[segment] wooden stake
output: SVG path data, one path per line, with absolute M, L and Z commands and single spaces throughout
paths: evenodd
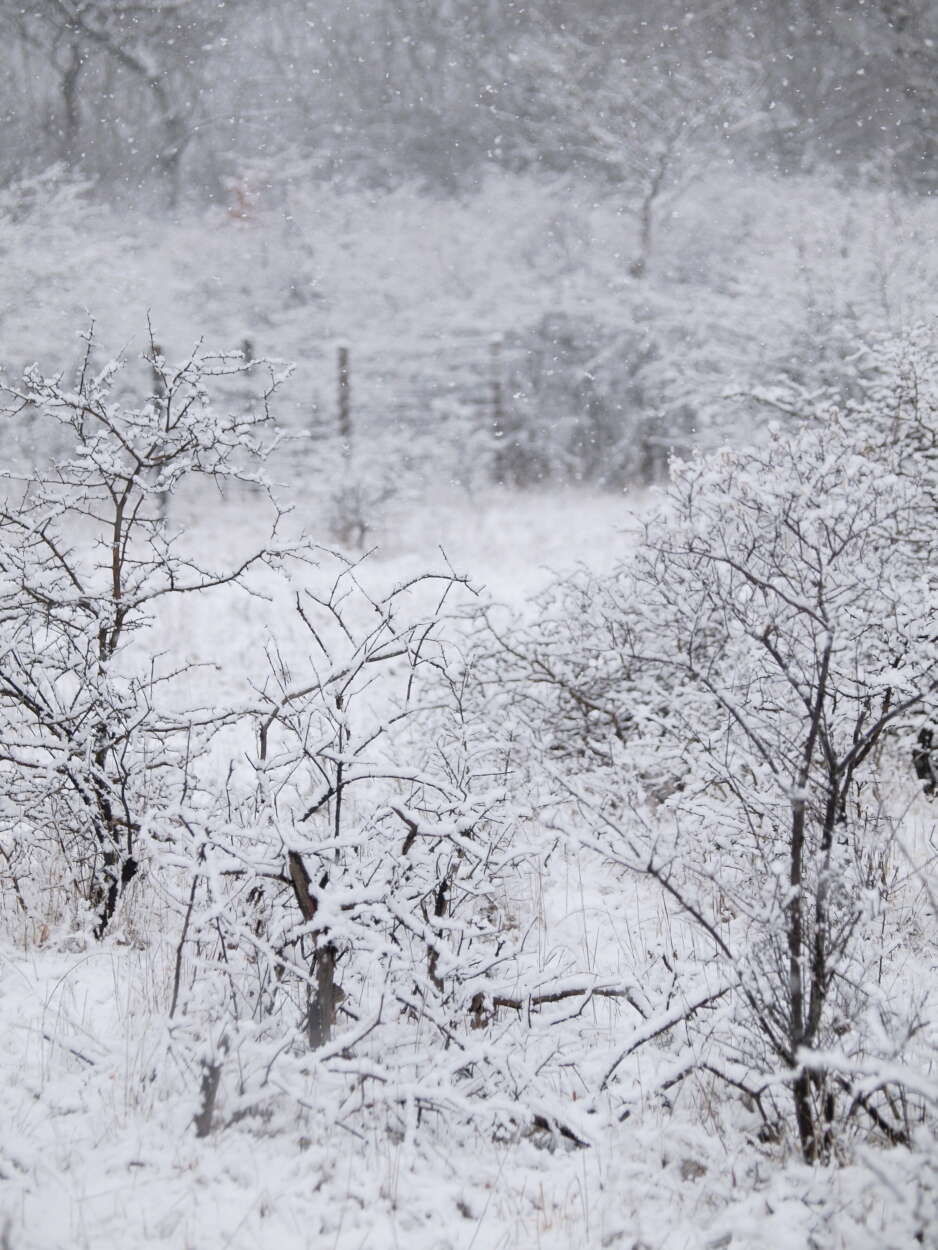
M 352 432 L 351 405 L 349 349 L 343 346 L 338 348 L 338 431 L 342 445 L 343 456 L 349 456 L 351 452 Z

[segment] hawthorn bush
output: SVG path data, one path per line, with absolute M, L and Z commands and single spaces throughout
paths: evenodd
M 705 1069 L 746 1092 L 769 1123 L 787 1119 L 778 1092 L 788 1088 L 794 1128 L 805 1160 L 831 1159 L 842 1131 L 859 1117 L 888 1141 L 910 1141 L 909 1107 L 883 1087 L 868 1092 L 811 1056 L 821 1051 L 873 1054 L 872 1009 L 901 1012 L 899 1002 L 883 1009 L 884 954 L 898 916 L 890 911 L 892 821 L 878 782 L 878 763 L 895 729 L 907 731 L 934 703 L 937 678 L 926 478 L 909 462 L 908 448 L 832 412 L 825 427 L 775 428 L 763 447 L 676 463 L 666 509 L 648 527 L 643 545 L 608 578 L 568 577 L 546 594 L 537 621 L 510 634 L 498 630 L 493 664 L 502 698 L 528 729 L 529 749 L 552 759 L 557 786 L 573 800 L 586 827 L 578 836 L 626 873 L 650 878 L 677 909 L 687 932 L 686 980 L 712 970 L 711 992 L 688 995 L 686 1048 L 668 1083 Z M 609 1067 L 610 1082 L 628 1050 Z

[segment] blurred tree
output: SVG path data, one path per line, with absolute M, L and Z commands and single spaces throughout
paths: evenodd
M 502 116 L 516 118 L 510 163 L 574 172 L 613 189 L 635 221 L 634 256 L 630 267 L 633 277 L 645 276 L 654 250 L 656 230 L 666 211 L 698 176 L 733 158 L 729 138 L 759 120 L 748 65 L 741 59 L 734 63 L 713 54 L 690 35 L 687 22 L 669 22 L 665 11 L 655 22 L 640 16 L 644 5 L 628 12 L 586 12 L 546 33 L 541 27 L 525 33 L 518 68 L 501 101 Z
M 22 76 L 33 80 L 41 104 L 31 128 L 41 127 L 40 155 L 45 163 L 58 158 L 80 172 L 102 178 L 112 185 L 144 181 L 151 170 L 155 171 L 169 205 L 174 207 L 180 194 L 182 160 L 199 126 L 208 54 L 231 15 L 231 7 L 198 0 L 42 0 L 28 10 L 17 12 L 8 4 L 0 16 L 6 32 L 15 38 Z
M 412 179 L 449 192 L 474 185 L 488 167 L 558 169 L 627 186 L 641 227 L 635 265 L 646 266 L 659 209 L 692 166 L 710 167 L 715 160 L 754 161 L 783 173 L 817 172 L 834 166 L 854 176 L 894 171 L 921 190 L 933 183 L 938 13 L 930 0 L 779 0 L 716 0 L 700 11 L 686 0 L 603 0 L 478 3 L 462 0 L 282 0 L 260 7 L 238 0 L 38 0 L 31 6 L 0 0 L 0 117 L 6 125 L 0 180 L 38 171 L 57 159 L 99 180 L 104 190 L 134 191 L 156 179 L 171 203 L 178 197 L 187 152 L 194 188 L 211 198 L 228 178 L 259 168 L 303 166 L 317 176 L 386 187 Z

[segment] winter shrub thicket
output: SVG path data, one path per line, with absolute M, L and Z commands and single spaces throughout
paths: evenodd
M 922 332 L 871 357 L 863 397 L 804 409 L 806 420 L 774 427 L 764 445 L 675 463 L 666 508 L 649 524 L 642 547 L 606 578 L 578 572 L 544 593 L 532 623 L 514 629 L 490 620 L 492 690 L 514 712 L 553 782 L 554 799 L 571 805 L 570 833 L 628 876 L 649 878 L 676 907 L 685 928 L 682 979 L 695 986 L 690 1000 L 720 1005 L 690 1012 L 662 1088 L 703 1069 L 747 1093 L 763 1117 L 766 1136 L 790 1120 L 806 1160 L 831 1159 L 858 1128 L 891 1143 L 912 1143 L 916 1118 L 934 1103 L 921 1090 L 933 1053 L 915 1035 L 927 1029 L 928 1011 L 909 984 L 897 992 L 897 976 L 925 951 L 906 921 L 900 880 L 924 880 L 924 851 L 904 847 L 899 816 L 919 785 L 912 769 L 914 737 L 933 710 L 937 692 L 933 563 L 935 387 L 929 337 Z M 628 1046 L 603 1081 L 610 1088 L 639 1080 Z M 907 1071 L 889 1066 L 901 1051 Z
M 197 352 L 173 367 L 152 343 L 141 374 L 153 392 L 131 403 L 132 372 L 118 359 L 97 370 L 92 337 L 74 385 L 32 371 L 6 391 L 5 421 L 53 425 L 59 456 L 5 473 L 6 499 L 0 514 L 0 829 L 5 899 L 21 928 L 35 935 L 69 928 L 102 942 L 135 926 L 145 943 L 161 941 L 149 924 L 157 908 L 169 907 L 173 973 L 166 995 L 166 1047 L 180 1069 L 196 1075 L 190 1089 L 198 1135 L 285 1103 L 296 1115 L 323 1096 L 336 1117 L 367 1118 L 378 1108 L 401 1131 L 422 1115 L 482 1119 L 494 1132 L 540 1131 L 582 1141 L 573 1109 L 557 1093 L 551 1034 L 534 1029 L 519 1043 L 521 1015 L 570 998 L 618 997 L 619 989 L 587 975 L 558 986 L 544 972 L 508 901 L 519 858 L 509 804 L 504 743 L 486 730 L 460 639 L 472 588 L 447 566 L 379 591 L 366 567 L 305 540 L 269 542 L 225 566 L 208 541 L 181 530 L 176 509 L 204 480 L 228 494 L 228 507 L 259 510 L 260 468 L 277 443 L 269 404 L 282 379 L 270 362 Z M 197 602 L 222 592 L 271 597 L 283 608 L 274 637 L 253 639 L 259 660 L 245 699 L 218 699 L 219 679 L 189 660 L 184 633 L 157 650 L 155 617 L 171 601 Z M 487 1030 L 501 1009 L 520 1023 L 496 1040 Z M 248 404 L 235 379 L 254 392 Z
M 191 1102 L 199 1135 L 254 1117 L 315 1115 L 350 1125 L 380 1118 L 399 1134 L 447 1121 L 585 1145 L 601 1127 L 693 1080 L 743 1097 L 754 1139 L 794 1143 L 808 1162 L 840 1159 L 857 1136 L 911 1147 L 934 1116 L 928 1000 L 912 987 L 932 934 L 925 913 L 910 921 L 910 895 L 931 898 L 923 849 L 906 839 L 901 812 L 917 793 L 909 758 L 938 695 L 933 566 L 935 369 L 929 336 L 921 331 L 858 362 L 850 396 L 798 399 L 805 419 L 775 425 L 757 446 L 674 461 L 669 495 L 639 544 L 608 576 L 581 571 L 550 586 L 523 624 L 505 621 L 447 566 L 388 589 L 363 564 L 305 541 L 272 541 L 226 568 L 175 527 L 175 497 L 204 478 L 228 486 L 228 508 L 257 507 L 261 461 L 276 443 L 271 408 L 281 375 L 265 362 L 195 354 L 175 368 L 152 346 L 140 375 L 153 391 L 130 403 L 134 377 L 117 362 L 95 371 L 92 349 L 74 386 L 32 371 L 7 393 L 6 424 L 52 422 L 62 456 L 9 474 L 0 527 L 0 678 L 3 889 L 8 910 L 33 926 L 68 925 L 106 942 L 132 924 L 172 950 L 164 1006 L 171 1089 Z M 606 891 L 661 896 L 673 916 L 666 941 L 643 931 L 627 966 L 589 971 L 572 948 L 540 943 L 523 881 L 550 881 L 555 865 L 574 853 L 593 857 Z M 241 698 L 212 697 L 174 638 L 168 654 L 153 655 L 152 615 L 164 602 L 201 600 L 227 587 L 269 597 L 280 611 Z M 145 926 L 158 901 L 168 918 L 159 937 Z M 579 1023 L 588 1005 L 603 1012 L 591 1030 Z

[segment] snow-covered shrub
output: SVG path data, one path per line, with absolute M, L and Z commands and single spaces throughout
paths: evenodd
M 932 704 L 936 687 L 933 595 L 924 556 L 930 523 L 920 474 L 909 474 L 903 454 L 833 415 L 824 429 L 776 430 L 760 450 L 722 453 L 675 466 L 668 508 L 649 528 L 644 547 L 602 584 L 569 581 L 556 590 L 536 623 L 507 641 L 502 683 L 517 682 L 521 725 L 535 728 L 534 748 L 552 752 L 564 790 L 579 804 L 586 841 L 624 871 L 650 877 L 677 907 L 687 931 L 688 975 L 702 958 L 721 971 L 707 999 L 722 1003 L 686 1041 L 682 1072 L 707 1069 L 743 1089 L 765 1109 L 787 1089 L 804 1158 L 830 1158 L 845 1125 L 859 1118 L 891 1140 L 908 1140 L 910 1125 L 887 1098 L 838 1081 L 808 1053 L 846 1044 L 855 1055 L 873 1053 L 866 1030 L 880 977 L 892 895 L 887 864 L 892 825 L 876 787 L 876 761 L 890 730 Z
M 666 477 L 668 455 L 686 453 L 694 442 L 695 408 L 687 400 L 691 387 L 676 382 L 680 372 L 667 339 L 677 334 L 687 340 L 688 328 L 670 321 L 667 309 L 650 311 L 645 307 L 628 309 L 633 314 L 602 321 L 591 316 L 554 313 L 541 318 L 537 324 L 506 336 L 502 411 L 499 415 L 491 472 L 496 481 L 523 486 L 546 481 L 586 483 L 614 489 L 630 482 L 650 483 Z
M 481 718 L 471 669 L 457 640 L 466 581 L 445 570 L 372 595 L 368 567 L 320 552 L 320 566 L 297 594 L 296 608 L 309 648 L 308 657 L 276 655 L 252 712 L 256 751 L 233 757 L 214 796 L 207 790 L 160 840 L 167 882 L 183 871 L 172 891 L 182 920 L 172 1033 L 182 1053 L 198 1055 L 202 1075 L 197 1130 L 204 1134 L 248 1113 L 262 1117 L 285 1105 L 296 1114 L 316 1098 L 344 1123 L 379 1112 L 397 1132 L 427 1115 L 480 1121 L 501 1133 L 538 1129 L 580 1141 L 572 1108 L 557 1097 L 550 1032 L 531 1029 L 543 1005 L 619 994 L 587 975 L 560 985 L 540 967 L 509 901 L 518 865 L 544 852 L 520 843 L 506 800 L 506 761 L 501 743 Z M 501 1010 L 515 1022 L 490 1027 Z
M 241 581 L 247 571 L 272 553 L 260 549 L 235 567 L 220 569 L 212 558 L 186 549 L 167 521 L 167 500 L 193 478 L 219 483 L 245 478 L 271 445 L 272 421 L 267 401 L 279 378 L 269 365 L 198 352 L 173 368 L 153 348 L 144 376 L 155 390 L 141 401 L 123 402 L 121 359 L 95 370 L 92 337 L 73 385 L 30 368 L 21 383 L 4 386 L 3 422 L 12 445 L 20 426 L 48 427 L 20 452 L 23 468 L 4 471 L 5 496 L 0 512 L 0 740 L 3 853 L 23 911 L 39 905 L 54 864 L 64 873 L 69 907 L 84 903 L 95 911 L 95 934 L 102 937 L 115 913 L 120 895 L 139 872 L 141 831 L 185 793 L 200 734 L 174 710 L 170 692 L 185 671 L 185 662 L 151 655 L 142 643 L 156 605 L 168 596 L 193 595 Z M 248 370 L 263 383 L 256 403 L 246 412 L 213 407 L 211 390 Z M 38 458 L 36 449 L 62 448 L 50 463 Z

